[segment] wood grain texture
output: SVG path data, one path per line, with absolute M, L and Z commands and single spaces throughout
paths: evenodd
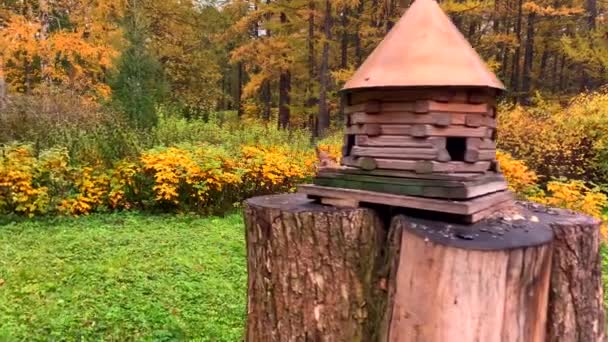
M 392 158 L 393 159 L 422 160 L 442 160 L 440 159 L 442 149 L 438 149 L 433 146 L 429 148 L 409 147 L 368 147 L 354 146 L 352 149 L 351 154 L 356 157 Z M 445 158 L 445 154 L 441 157 Z M 449 153 L 446 157 L 449 158 Z
M 400 262 L 396 279 L 397 289 L 395 294 L 389 341 L 394 342 L 442 342 L 447 341 L 520 342 L 543 342 L 545 337 L 546 313 L 551 265 L 551 245 L 547 243 L 532 247 L 501 249 L 491 251 L 464 249 L 434 242 L 425 237 L 425 233 L 414 233 L 409 219 L 403 218 L 400 223 L 406 226 L 403 230 Z
M 600 248 L 600 222 L 590 217 L 569 213 L 563 210 L 553 210 L 560 217 L 552 226 L 555 237 L 554 247 L 553 266 L 549 304 L 549 318 L 547 342 L 604 342 L 606 338 L 606 317 L 603 296 Z
M 246 201 L 244 211 L 246 231 L 248 282 L 247 316 L 245 341 L 253 342 L 308 341 L 382 341 L 381 334 L 387 334 L 386 323 L 382 323 L 388 313 L 386 284 L 394 283 L 391 276 L 400 244 L 395 242 L 401 234 L 387 228 L 374 210 L 363 208 L 337 208 L 316 204 L 302 195 L 290 194 L 258 197 Z
M 493 206 L 513 199 L 513 195 L 508 191 L 502 191 L 465 201 L 456 201 L 428 198 L 400 195 L 353 189 L 339 188 L 320 186 L 309 184 L 303 184 L 298 186 L 298 192 L 318 197 L 339 198 L 346 198 L 368 203 L 373 203 L 398 207 L 408 208 L 460 215 L 470 215 Z
M 456 185 L 449 182 L 413 179 L 389 179 L 386 177 L 381 177 L 354 175 L 341 175 L 332 177 L 324 177 L 318 176 L 313 179 L 313 183 L 317 185 L 338 188 L 356 189 L 401 195 L 464 200 L 507 189 L 507 184 L 504 180 L 492 181 L 485 183 Z
M 361 124 L 357 125 L 351 125 L 346 128 L 346 134 L 378 136 L 381 135 L 395 135 L 421 137 L 431 136 L 446 137 L 471 137 L 484 138 L 490 136 L 489 129 L 485 127 L 470 127 L 453 125 L 446 127 L 438 127 L 431 125 L 404 125 L 396 124 L 392 125 L 386 124 Z
M 434 137 L 423 139 L 406 136 L 395 136 L 383 135 L 375 137 L 371 137 L 364 135 L 357 135 L 355 140 L 356 145 L 360 146 L 379 147 L 406 147 L 429 148 L 445 148 L 446 144 L 446 139 L 442 137 Z
M 419 173 L 483 173 L 489 170 L 491 162 L 483 161 L 473 163 L 453 161 L 447 162 L 425 161 L 403 160 L 375 158 L 376 167 L 380 169 L 413 171 Z
M 359 104 L 373 99 L 385 102 L 404 102 L 420 100 L 434 100 L 442 102 L 467 102 L 468 92 L 462 89 L 446 88 L 438 88 L 434 87 L 425 89 L 421 88 L 405 90 L 406 89 L 393 90 L 389 89 L 375 90 L 367 90 L 350 94 L 349 104 Z
M 476 104 L 465 103 L 449 102 L 427 101 L 416 101 L 416 112 L 446 112 L 469 113 L 480 113 L 484 114 L 488 112 L 489 108 L 488 104 L 484 103 Z
M 350 123 L 353 124 L 376 123 L 385 124 L 431 124 L 435 125 L 446 126 L 451 123 L 450 115 L 446 113 L 435 113 L 423 115 L 410 112 L 385 112 L 371 115 L 363 112 L 357 112 L 350 114 Z

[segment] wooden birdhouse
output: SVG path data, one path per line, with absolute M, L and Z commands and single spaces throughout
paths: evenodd
M 357 205 L 361 202 L 377 203 L 460 216 L 471 222 L 477 221 L 513 200 L 496 162 L 496 115 L 495 98 L 505 88 L 482 60 L 434 0 L 416 0 L 342 89 L 347 105 L 345 109 L 346 123 L 342 167 L 322 169 L 314 180 L 314 185 L 302 185 L 300 191 L 333 205 Z

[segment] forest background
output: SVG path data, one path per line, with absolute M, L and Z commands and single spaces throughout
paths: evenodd
M 225 212 L 250 195 L 289 190 L 314 174 L 316 157 L 313 146 L 326 150 L 331 158 L 339 159 L 343 118 L 339 89 L 396 22 L 410 2 L 390 0 L 266 0 L 244 1 L 118 0 L 2 0 L 0 10 L 0 213 L 15 215 L 74 214 L 137 208 L 170 211 Z M 579 210 L 600 217 L 607 202 L 603 186 L 608 183 L 608 37 L 607 2 L 599 0 L 452 0 L 439 3 L 508 89 L 500 101 L 499 158 L 512 187 L 521 197 Z

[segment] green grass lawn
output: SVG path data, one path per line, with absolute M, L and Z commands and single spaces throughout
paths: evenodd
M 82 218 L 29 221 L 0 225 L 0 341 L 25 340 L 158 340 L 192 339 L 210 341 L 238 341 L 243 337 L 246 297 L 246 255 L 242 220 L 239 213 L 223 218 L 201 218 L 190 216 L 153 216 L 141 214 L 108 214 Z
M 153 216 L 141 214 L 109 214 L 75 219 L 59 219 L 0 224 L 0 341 L 25 340 L 112 340 L 117 341 L 140 340 L 177 340 L 238 341 L 242 339 L 245 317 L 246 287 L 246 261 L 243 225 L 240 213 L 223 218 L 202 218 L 191 216 Z M 604 279 L 608 281 L 608 248 L 602 247 Z

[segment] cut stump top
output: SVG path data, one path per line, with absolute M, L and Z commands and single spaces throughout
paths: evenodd
M 431 242 L 458 248 L 473 250 L 504 250 L 536 246 L 548 243 L 553 239 L 553 226 L 566 225 L 593 225 L 597 220 L 588 216 L 566 210 L 549 208 L 535 203 L 525 202 L 516 202 L 513 207 L 499 212 L 485 219 L 474 224 L 462 224 L 442 221 L 437 219 L 424 218 L 407 215 L 398 215 L 398 209 L 389 214 L 388 210 L 379 215 L 395 215 L 394 219 L 400 219 L 405 220 L 404 228 Z M 370 210 L 363 208 L 340 208 L 318 204 L 302 194 L 279 194 L 251 198 L 246 201 L 246 205 L 290 212 L 304 212 L 319 213 L 339 211 Z M 380 217 L 385 221 L 389 217 Z

